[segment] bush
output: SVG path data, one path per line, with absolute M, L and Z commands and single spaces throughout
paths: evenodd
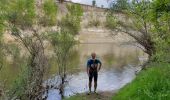
M 115 28 L 117 24 L 116 19 L 115 17 L 108 14 L 106 17 L 106 21 L 105 26 L 109 29 L 114 29 Z
M 99 24 L 101 24 L 99 20 L 95 19 L 91 20 L 90 20 L 88 24 L 88 26 L 93 27 L 93 26 L 97 27 L 101 25 Z
M 80 25 L 81 19 L 82 14 L 83 16 L 83 11 L 80 5 L 78 4 L 68 4 L 67 6 L 68 12 L 66 16 L 62 18 L 60 22 L 59 21 L 59 26 L 63 28 L 64 28 L 64 30 L 70 31 L 68 32 L 74 35 L 78 33 L 81 27 Z
M 9 16 L 8 14 L 9 20 L 10 22 L 22 28 L 29 27 L 30 27 L 34 24 L 35 16 L 36 18 L 35 9 L 35 1 L 33 0 L 14 0 L 13 2 L 9 2 Z
M 56 25 L 57 21 L 57 12 L 58 8 L 57 5 L 56 5 L 54 0 L 45 0 L 44 5 L 43 3 L 43 8 L 44 16 L 40 19 L 40 23 L 44 25 L 45 26 L 52 26 Z
M 19 98 L 27 100 L 25 99 L 29 98 L 27 97 L 28 93 L 30 90 L 29 91 L 30 86 L 29 86 L 31 82 L 29 84 L 29 78 L 31 77 L 30 72 L 31 74 L 30 66 L 27 65 L 27 63 L 23 63 L 19 65 L 22 66 L 22 69 L 15 81 L 12 85 L 9 92 L 9 97 L 15 99 Z M 14 98 L 15 97 L 17 98 Z
M 0 41 L 1 43 L 1 40 L 3 32 L 3 25 L 1 23 L 3 23 L 3 19 L 2 21 L 0 17 Z
M 6 12 L 6 6 L 5 6 L 7 2 L 5 1 L 7 0 L 0 0 L 0 41 L 1 43 L 2 33 L 3 35 L 4 24 L 5 16 L 4 16 Z

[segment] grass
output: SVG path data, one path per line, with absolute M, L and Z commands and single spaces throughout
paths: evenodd
M 19 72 L 20 72 L 19 68 L 21 67 L 17 66 L 11 66 L 13 65 L 7 62 L 4 62 L 4 65 L 0 71 L 0 83 L 3 82 L 5 83 L 5 86 L 11 86 L 11 84 L 17 77 Z
M 112 97 L 112 100 L 170 100 L 170 64 L 161 63 L 159 64 L 152 64 L 148 66 L 151 67 L 146 70 L 141 71 L 138 76 L 137 76 L 135 80 L 128 84 L 119 91 L 116 95 Z

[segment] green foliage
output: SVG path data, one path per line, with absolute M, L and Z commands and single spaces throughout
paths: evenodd
M 93 19 L 88 22 L 88 27 L 93 27 L 93 26 L 97 27 L 100 26 L 101 23 L 100 22 L 98 19 Z
M 149 38 L 151 35 L 149 29 L 150 31 L 150 24 L 151 24 L 148 14 L 149 16 L 150 10 L 150 2 L 148 0 L 144 0 L 140 2 L 139 2 L 136 0 L 132 0 L 131 5 L 125 12 L 127 13 L 128 17 L 129 17 L 131 18 L 133 22 L 131 26 L 136 30 L 140 32 L 143 32 L 144 29 L 145 31 L 146 36 L 144 36 Z
M 69 4 L 71 5 L 67 5 L 68 14 L 67 12 L 66 16 L 62 17 L 58 24 L 60 28 L 59 32 L 52 33 L 50 37 L 51 37 L 51 42 L 54 47 L 54 49 L 56 56 L 55 55 L 58 68 L 58 72 L 61 78 L 64 79 L 68 70 L 67 71 L 67 67 L 71 67 L 69 66 L 68 66 L 70 61 L 69 60 L 71 56 L 72 52 L 72 47 L 75 45 L 76 41 L 74 39 L 75 34 L 77 34 L 79 32 L 80 28 L 81 17 L 83 13 L 81 6 L 77 4 Z
M 29 84 L 30 86 L 29 81 L 30 76 L 31 78 L 30 70 L 31 72 L 30 67 L 31 66 L 27 65 L 27 62 L 23 61 L 23 63 L 20 63 L 20 66 L 23 66 L 21 67 L 22 69 L 20 73 L 19 71 L 19 74 L 17 78 L 16 78 L 14 83 L 12 85 L 9 92 L 9 96 L 10 98 L 17 97 L 15 98 L 14 99 L 20 98 L 25 99 L 29 98 L 27 97 L 27 93 L 29 90 Z
M 83 14 L 83 10 L 79 4 L 68 4 L 67 6 L 68 12 L 66 16 L 62 18 L 63 19 L 59 22 L 59 26 L 63 28 L 64 30 L 68 30 L 69 32 L 70 33 L 74 35 L 78 33 L 81 27 L 80 28 L 81 17 Z
M 20 56 L 20 51 L 19 47 L 15 44 L 11 44 L 13 43 L 9 44 L 6 44 L 5 47 L 7 51 L 8 54 L 11 55 L 13 62 L 12 60 L 13 64 L 12 62 L 13 67 L 17 67 L 20 66 L 21 61 L 22 63 L 22 58 L 20 57 L 21 55 Z
M 9 12 L 7 13 L 9 13 L 8 17 L 9 15 L 9 20 L 11 23 L 16 25 L 22 28 L 30 27 L 34 24 L 35 16 L 36 16 L 35 11 L 35 1 L 33 0 L 14 0 L 13 2 L 9 2 Z
M 109 14 L 106 16 L 106 22 L 105 26 L 109 29 L 113 29 L 117 26 L 117 22 L 115 17 Z
M 97 19 L 98 15 L 97 17 L 94 12 L 91 12 L 90 15 L 90 19 L 89 17 L 87 27 L 97 27 L 101 25 L 102 24 L 98 18 Z
M 92 6 L 96 6 L 96 1 L 94 0 L 92 2 Z
M 69 59 L 71 54 L 71 50 L 74 44 L 75 44 L 74 37 L 72 34 L 68 33 L 68 31 L 62 30 L 60 32 L 56 32 L 51 35 L 51 40 L 53 41 L 51 41 L 54 47 L 54 49 L 56 56 L 55 54 L 58 70 L 58 72 L 61 78 L 64 79 L 68 70 L 68 67 L 70 67 L 69 64 Z
M 13 82 L 13 81 L 16 77 L 18 71 L 21 66 L 20 64 L 23 63 L 23 58 L 21 58 L 20 51 L 21 50 L 17 47 L 19 46 L 14 43 L 10 43 L 12 44 L 0 44 L 0 45 L 4 47 L 2 49 L 0 46 L 0 57 L 1 61 L 0 62 L 3 66 L 1 72 L 0 78 L 5 79 L 9 79 L 6 81 L 9 86 L 11 84 L 8 84 Z M 11 73 L 10 74 L 10 75 L 7 74 Z M 15 70 L 10 70 L 13 69 Z
M 3 25 L 4 21 L 1 16 L 0 14 L 0 41 L 1 43 L 1 39 L 3 34 L 3 30 L 4 26 Z
M 74 44 L 74 39 L 73 35 L 69 33 L 66 31 L 61 31 L 61 33 L 55 32 L 56 33 L 52 33 L 51 37 L 52 41 L 52 44 L 55 46 L 60 47 L 58 48 L 62 50 L 59 51 L 66 52 L 64 53 L 68 52 L 69 48 L 72 47 L 73 42 Z
M 55 5 L 55 0 L 45 0 L 44 4 L 43 5 L 44 16 L 41 18 L 41 23 L 46 26 L 51 26 L 56 25 L 57 21 L 57 10 L 58 8 L 56 4 Z
M 4 27 L 5 27 L 4 24 L 6 11 L 7 0 L 1 0 L 0 3 L 0 43 L 2 38 Z
M 62 99 L 65 100 L 95 100 L 93 98 L 95 97 L 92 98 L 91 96 L 91 99 L 89 95 L 87 98 L 87 95 L 78 94 L 74 96 L 72 96 L 68 98 Z M 99 96 L 98 94 L 96 97 L 97 98 L 100 98 L 102 100 Z M 95 99 L 97 100 L 99 99 Z M 107 99 L 106 98 L 106 100 L 107 100 Z
M 169 64 L 161 63 L 154 63 L 156 64 L 149 65 L 149 67 L 153 67 L 146 70 L 145 70 L 139 73 L 139 74 L 134 81 L 131 82 L 133 83 L 130 83 L 123 88 L 114 96 L 112 100 L 166 100 L 170 99 L 170 75 L 169 77 L 170 66 Z
M 62 29 L 63 30 L 67 31 L 71 34 L 74 35 L 72 34 L 77 34 L 80 28 L 81 27 L 77 24 L 79 24 L 76 19 L 77 18 L 72 18 L 75 16 L 66 15 L 66 16 L 62 18 L 60 22 L 58 23 L 59 25 Z
M 20 96 L 24 94 L 25 95 L 24 93 L 26 93 L 23 91 L 27 89 L 22 89 L 28 84 L 23 84 L 23 82 L 26 82 L 26 78 L 24 79 L 23 80 L 23 76 L 24 78 L 26 73 L 24 72 L 20 73 L 20 70 L 18 69 L 22 69 L 26 68 L 25 65 L 27 63 L 25 59 L 25 58 L 20 56 L 20 51 L 17 45 L 15 44 L 5 44 L 4 46 L 5 50 L 2 50 L 7 54 L 3 54 L 3 56 L 0 56 L 1 61 L 0 62 L 1 63 L 2 60 L 3 65 L 2 69 L 0 73 L 0 80 L 4 81 L 5 78 L 5 81 L 6 85 L 5 89 L 10 91 L 6 93 L 7 95 L 7 97 L 11 97 L 11 98 Z M 12 57 L 11 58 L 11 60 L 6 60 L 5 57 L 8 58 Z M 2 57 L 4 58 L 1 59 L 1 57 Z M 8 57 L 5 56 L 8 55 Z M 14 82 L 15 80 L 15 84 Z
M 138 31 L 145 31 L 146 34 L 143 35 L 144 38 L 148 37 L 148 39 L 150 39 L 154 45 L 153 44 L 152 56 L 152 60 L 157 61 L 169 62 L 170 61 L 170 57 L 169 59 L 166 55 L 170 52 L 168 52 L 170 43 L 169 44 L 170 33 L 169 35 L 170 31 L 169 29 L 170 27 L 169 21 L 170 23 L 170 13 L 169 15 L 170 10 L 169 7 L 170 1 L 166 0 L 165 1 L 159 0 L 155 0 L 152 2 L 151 2 L 147 0 L 140 1 L 140 2 L 136 0 L 133 0 L 130 7 L 127 11 L 130 17 L 134 20 L 133 23 L 135 27 Z
M 77 18 L 81 17 L 83 14 L 83 10 L 81 6 L 82 5 L 76 4 L 67 4 L 68 15 L 73 16 L 75 16 Z M 80 20 L 79 18 L 78 20 Z
M 129 5 L 128 0 L 114 0 L 113 2 L 112 0 L 111 9 L 115 11 L 120 11 L 125 10 L 129 8 Z
M 1 23 L 5 22 L 0 18 L 0 42 L 2 37 L 3 31 L 3 24 Z
M 169 54 L 170 46 L 170 1 L 168 0 L 163 0 L 165 1 L 160 0 L 156 0 L 151 4 L 152 8 L 150 11 L 150 19 L 153 25 L 153 27 L 151 31 L 155 34 L 152 35 L 152 37 L 155 43 L 156 51 L 157 51 L 155 55 L 154 54 L 153 58 L 155 61 L 166 62 L 170 62 L 170 57 L 168 56 L 170 53 Z
M 113 20 L 108 18 L 106 19 L 109 20 L 105 22 L 109 25 L 106 25 L 106 26 L 113 30 L 116 29 L 122 30 L 126 33 L 133 37 L 137 42 L 145 48 L 144 52 L 145 51 L 148 55 L 149 54 L 152 59 L 152 60 L 157 61 L 159 60 L 166 61 L 170 59 L 164 55 L 166 55 L 170 52 L 168 52 L 170 43 L 169 42 L 170 34 L 169 28 L 170 30 L 170 13 L 169 15 L 170 9 L 170 1 L 168 0 L 163 0 L 165 1 L 159 0 L 155 0 L 151 2 L 150 0 L 140 0 L 142 1 L 136 0 L 131 0 L 133 1 L 129 2 L 129 7 L 126 9 L 122 9 L 121 6 L 116 6 L 121 9 L 119 11 L 131 20 L 129 21 L 123 21 L 122 19 L 116 18 L 118 20 L 117 23 Z M 116 10 L 111 8 L 111 11 L 109 12 L 113 13 Z M 134 34 L 132 31 L 132 30 L 137 32 Z M 161 57 L 165 57 L 165 59 L 161 59 L 163 58 Z M 116 4 L 118 5 L 119 3 L 117 2 Z M 114 20 L 114 18 L 113 14 L 112 14 L 113 18 Z M 114 27 L 109 27 L 112 26 Z
M 4 64 L 4 54 L 2 48 L 3 50 L 3 40 L 2 39 L 5 26 L 4 24 L 5 20 L 5 18 L 6 10 L 5 12 L 7 0 L 1 0 L 0 3 L 0 72 Z
M 63 17 L 59 23 L 60 31 L 58 32 L 53 33 L 51 36 L 52 43 L 55 48 L 56 58 L 57 56 L 57 62 L 59 65 L 58 64 L 59 69 L 59 73 L 65 74 L 66 70 L 66 66 L 68 65 L 68 60 L 71 53 L 70 52 L 71 49 L 75 43 L 76 43 L 74 39 L 74 35 L 77 34 L 80 29 L 80 23 L 82 14 L 83 14 L 81 6 L 77 4 L 70 4 L 72 5 L 67 5 L 68 13 Z
M 3 66 L 4 60 L 3 62 L 4 58 L 3 60 L 3 54 L 1 46 L 2 48 L 2 44 L 0 42 L 0 72 Z
M 3 61 L 2 48 L 2 42 L 1 44 L 2 40 L 1 41 L 3 33 L 3 29 L 4 25 L 3 27 L 4 20 L 3 15 L 4 11 L 3 13 L 4 9 L 4 8 L 2 4 L 4 2 L 0 1 L 0 72 L 1 70 L 3 65 Z

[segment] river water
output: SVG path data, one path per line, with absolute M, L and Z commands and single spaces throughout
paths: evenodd
M 103 65 L 101 71 L 99 72 L 98 79 L 98 83 L 97 92 L 111 91 L 110 92 L 116 91 L 128 83 L 132 81 L 135 77 L 135 73 L 141 69 L 140 66 L 143 62 L 147 60 L 146 58 L 147 58 L 146 54 L 144 53 L 138 48 L 132 45 L 127 45 L 111 43 L 83 43 L 85 44 L 80 44 L 75 46 L 74 48 L 76 51 L 76 55 L 71 58 L 76 60 L 73 65 L 72 70 L 67 76 L 67 81 L 65 87 L 65 91 L 64 95 L 67 97 L 72 96 L 78 93 L 86 93 L 88 90 L 88 77 L 86 71 L 86 64 L 88 59 L 90 59 L 90 55 L 92 52 L 96 52 L 97 56 L 97 58 L 101 60 Z M 52 87 L 49 91 L 47 100 L 59 100 L 62 98 L 61 97 L 58 90 Z M 45 80 L 45 84 L 51 85 L 55 87 L 59 83 L 59 79 L 57 75 L 52 75 L 54 76 L 46 81 Z

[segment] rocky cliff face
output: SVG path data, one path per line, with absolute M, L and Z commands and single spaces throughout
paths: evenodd
M 94 7 L 90 7 L 92 6 L 86 8 L 86 5 L 82 5 L 85 10 L 84 11 L 82 18 L 81 26 L 81 30 L 78 35 L 75 36 L 75 39 L 80 41 L 80 43 L 113 43 L 111 42 L 117 43 L 130 42 L 134 41 L 131 37 L 126 34 L 121 33 L 117 32 L 114 32 L 106 28 L 105 29 L 106 15 L 107 15 L 106 10 L 108 9 L 103 9 Z M 48 27 L 42 27 L 37 25 L 33 27 L 36 29 L 38 29 L 38 33 L 43 33 L 47 31 L 57 31 L 58 29 L 57 24 L 56 26 Z M 66 3 L 61 4 L 57 3 L 56 3 L 59 7 L 58 16 L 57 14 L 58 20 L 64 15 L 67 13 L 66 7 Z M 4 39 L 5 43 L 12 43 L 15 41 L 16 41 L 14 37 L 9 34 L 11 32 L 6 31 L 4 35 Z M 41 4 L 43 3 L 43 0 L 36 0 L 37 13 L 40 13 L 39 8 L 41 8 Z M 95 20 L 99 21 L 99 25 L 97 26 L 91 26 L 88 24 L 92 21 L 97 21 Z M 118 17 L 122 19 L 126 19 L 123 15 L 119 14 L 114 14 Z M 32 32 L 29 30 L 25 30 L 23 33 L 27 35 Z M 49 45 L 48 41 L 45 41 L 45 44 Z M 100 10 L 97 10 L 98 9 Z

